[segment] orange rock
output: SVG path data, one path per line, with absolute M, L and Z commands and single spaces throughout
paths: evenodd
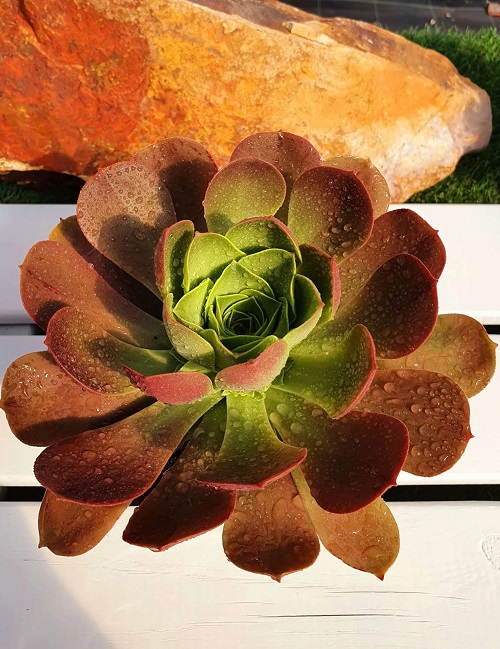
M 193 137 L 206 146 L 220 162 L 226 160 L 237 142 L 254 131 L 283 129 L 308 137 L 325 158 L 346 153 L 370 158 L 389 181 L 393 200 L 400 201 L 450 174 L 462 154 L 486 146 L 491 132 L 491 109 L 487 94 L 461 75 L 445 57 L 374 26 L 345 19 L 320 19 L 273 0 L 144 0 L 3 0 L 0 9 L 1 38 L 0 54 L 0 171 L 42 168 L 87 176 L 102 166 L 124 158 L 157 139 L 174 134 Z

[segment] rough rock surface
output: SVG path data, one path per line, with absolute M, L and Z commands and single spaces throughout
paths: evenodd
M 0 171 L 44 168 L 88 177 L 99 167 L 124 158 L 157 139 L 174 134 L 193 137 L 206 146 L 220 162 L 226 160 L 235 144 L 253 131 L 282 129 L 303 135 L 315 144 L 324 158 L 345 153 L 370 158 L 388 180 L 394 201 L 401 201 L 450 174 L 462 154 L 486 146 L 491 132 L 491 112 L 488 94 L 461 76 L 446 58 L 372 25 L 345 19 L 321 19 L 271 0 L 81 0 L 3 0 L 0 6 Z

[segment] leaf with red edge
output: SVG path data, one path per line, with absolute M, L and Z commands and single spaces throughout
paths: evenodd
M 223 534 L 223 547 L 228 559 L 238 567 L 251 572 L 267 575 L 279 582 L 283 576 L 306 568 L 312 565 L 318 556 L 320 547 L 315 531 L 308 516 L 304 510 L 303 504 L 293 480 L 290 476 L 286 475 L 260 491 L 239 492 L 236 508 L 224 525 Z
M 65 244 L 54 241 L 43 241 L 34 245 L 28 253 L 21 267 L 21 279 L 20 292 L 25 309 L 38 326 L 45 330 L 50 319 L 56 311 L 65 306 L 74 306 L 91 311 L 96 321 L 110 333 L 127 342 L 151 349 L 169 348 L 170 344 L 161 321 L 146 313 L 127 300 L 114 289 L 74 250 Z
M 216 174 L 208 186 L 204 203 L 205 217 L 209 231 L 225 234 L 230 227 L 239 222 L 248 218 L 274 215 L 282 204 L 285 198 L 286 188 L 284 178 L 274 166 L 264 161 L 249 157 L 240 159 L 230 163 Z
M 283 338 L 291 349 L 299 345 L 313 331 L 320 319 L 322 314 L 324 305 L 321 299 L 321 295 L 312 281 L 308 278 L 300 274 L 296 274 L 293 283 L 293 292 L 295 309 L 297 316 L 291 324 L 290 329 Z
M 348 257 L 368 239 L 373 225 L 373 207 L 369 196 L 363 185 L 353 173 L 330 167 L 314 167 L 306 171 L 295 182 L 290 199 L 288 224 L 299 243 L 306 243 L 321 249 L 333 257 L 339 262 Z
M 196 479 L 201 482 L 226 489 L 260 489 L 290 471 L 302 461 L 306 453 L 304 449 L 287 445 L 280 441 L 269 423 L 263 397 L 230 393 L 226 396 L 227 408 L 227 419 L 225 435 L 220 451 L 214 463 Z
M 170 293 L 166 298 L 164 305 L 164 323 L 170 340 L 175 350 L 184 358 L 208 368 L 213 368 L 215 363 L 215 354 L 213 346 L 197 333 L 178 321 L 173 316 L 173 297 Z
M 374 210 L 374 218 L 376 219 L 387 211 L 390 203 L 390 191 L 387 183 L 385 179 L 378 169 L 372 164 L 370 160 L 357 157 L 347 156 L 337 156 L 324 161 L 323 165 L 331 166 L 355 173 L 367 190 L 371 198 Z
M 162 306 L 158 297 L 140 282 L 124 271 L 103 255 L 90 244 L 82 233 L 75 215 L 62 220 L 52 231 L 49 236 L 50 240 L 64 243 L 70 246 L 90 264 L 92 265 L 99 275 L 119 293 L 124 297 L 148 313 L 160 319 Z
M 125 393 L 135 390 L 121 369 L 123 365 L 131 366 L 142 373 L 155 374 L 176 370 L 180 363 L 170 350 L 147 350 L 124 342 L 107 333 L 104 329 L 94 322 L 92 313 L 73 307 L 65 307 L 54 314 L 47 328 L 46 344 L 53 357 L 60 366 L 79 383 L 93 391 L 111 394 Z
M 4 410 L 11 430 L 18 439 L 26 444 L 34 446 L 45 446 L 88 430 L 110 424 L 130 415 L 151 403 L 151 399 L 135 392 L 122 395 L 110 395 L 91 392 L 84 388 L 62 371 L 48 352 L 34 352 L 21 357 L 15 361 L 7 368 L 2 385 L 2 397 L 1 406 Z
M 299 247 L 295 240 L 292 232 L 280 221 L 272 216 L 266 217 L 252 218 L 241 221 L 229 229 L 225 236 L 230 241 L 240 250 L 247 254 L 251 254 L 272 248 L 276 248 L 290 252 L 295 255 L 297 262 L 301 262 L 301 255 Z
M 203 200 L 208 184 L 217 171 L 217 165 L 208 151 L 194 140 L 182 137 L 171 137 L 157 142 L 137 152 L 133 159 L 157 174 L 170 193 L 176 214 L 178 219 L 188 219 L 193 221 L 196 230 L 200 232 L 206 230 L 206 226 L 203 215 Z
M 468 397 L 472 397 L 486 387 L 494 374 L 496 362 L 496 345 L 489 337 L 483 326 L 471 317 L 459 314 L 447 314 L 438 316 L 436 324 L 431 334 L 423 344 L 412 353 L 401 358 L 392 360 L 387 359 L 379 360 L 379 369 L 419 369 L 433 371 L 446 375 L 459 385 Z
M 282 370 L 288 358 L 288 346 L 284 340 L 277 340 L 268 347 L 256 358 L 252 360 L 225 368 L 216 375 L 215 383 L 219 388 L 227 390 L 249 392 L 262 390 L 271 384 L 271 383 Z
M 390 260 L 377 269 L 363 289 L 350 300 L 342 304 L 336 314 L 334 320 L 316 328 L 295 351 L 300 354 L 317 353 L 318 348 L 327 351 L 335 348 L 356 324 L 363 324 L 370 332 L 375 343 L 377 358 L 397 358 L 408 354 L 419 347 L 432 331 L 436 321 L 438 308 L 436 282 L 422 262 L 411 255 L 403 254 Z
M 76 437 L 58 442 L 45 449 L 35 462 L 35 475 L 41 484 L 57 495 L 72 501 L 97 505 L 113 505 L 130 501 L 139 496 L 154 484 L 170 457 L 191 427 L 201 416 L 221 399 L 221 393 L 215 393 L 205 399 L 190 405 L 170 406 L 156 402 L 140 412 L 110 426 L 83 433 Z
M 325 409 L 331 417 L 337 417 L 352 409 L 362 396 L 369 385 L 376 370 L 375 348 L 369 332 L 363 325 L 356 325 L 345 340 L 331 351 L 315 354 L 297 355 L 294 350 L 280 382 L 276 382 L 275 387 L 301 396 Z
M 123 367 L 123 370 L 133 385 L 147 395 L 153 397 L 157 400 L 163 403 L 173 405 L 179 405 L 192 403 L 201 399 L 209 395 L 212 390 L 212 383 L 209 377 L 202 373 L 194 371 L 184 372 L 175 372 L 149 376 L 146 376 L 128 367 Z
M 410 209 L 403 208 L 388 212 L 375 221 L 371 236 L 367 243 L 358 250 L 340 265 L 340 274 L 342 289 L 342 300 L 350 293 L 356 292 L 362 288 L 379 266 L 401 253 L 408 253 L 420 259 L 434 278 L 439 279 L 445 264 L 446 254 L 443 244 L 436 231 L 429 226 L 423 219 Z
M 124 532 L 123 537 L 125 541 L 132 544 L 157 550 L 165 550 L 178 543 L 204 533 L 223 523 L 233 511 L 235 503 L 235 492 L 215 488 L 199 483 L 195 479 L 214 459 L 222 441 L 225 427 L 225 404 L 219 404 L 206 414 L 180 457 L 172 467 L 164 473 L 159 483 L 134 512 Z
M 55 554 L 61 556 L 76 556 L 86 553 L 98 544 L 112 528 L 118 519 L 127 508 L 129 503 L 126 502 L 118 505 L 101 507 L 84 505 L 71 502 L 46 491 L 40 507 L 38 523 L 40 540 L 39 547 L 46 547 Z
M 324 547 L 332 554 L 353 568 L 373 574 L 382 580 L 385 574 L 397 557 L 400 545 L 400 539 L 398 527 L 390 510 L 382 499 L 378 498 L 368 505 L 354 512 L 346 514 L 336 514 L 328 512 L 321 508 L 311 496 L 309 486 L 298 468 L 292 475 L 300 494 L 303 504 Z
M 276 131 L 272 132 L 262 132 L 251 135 L 238 144 L 231 157 L 231 161 L 250 156 L 263 160 L 271 164 L 279 170 L 285 179 L 287 190 L 285 199 L 277 214 L 277 218 L 286 223 L 288 215 L 288 208 L 291 190 L 296 179 L 307 169 L 321 165 L 321 158 L 317 150 L 305 138 L 283 131 Z
M 408 451 L 408 432 L 404 424 L 395 418 L 380 414 L 352 412 L 339 419 L 332 419 L 326 412 L 300 397 L 271 388 L 266 394 L 266 402 L 272 424 L 286 442 L 307 448 L 307 455 L 300 466 L 318 505 L 329 512 L 340 513 L 349 513 L 366 506 L 395 484 L 395 480 L 403 465 Z
M 184 261 L 194 236 L 194 227 L 192 222 L 184 220 L 176 223 L 170 227 L 165 229 L 160 238 L 156 247 L 154 260 L 156 283 L 160 292 L 163 297 L 171 292 L 176 303 L 183 295 L 183 271 Z
M 156 293 L 157 292 L 154 270 L 154 252 L 156 244 L 163 230 L 175 221 L 175 212 L 170 194 L 157 175 L 136 162 L 118 162 L 101 170 L 86 183 L 80 192 L 77 204 L 77 217 L 80 228 L 89 242 L 99 251 L 121 268 Z
M 331 320 L 333 317 L 339 305 L 341 294 L 341 285 L 338 267 L 334 258 L 329 255 L 322 250 L 304 243 L 300 248 L 302 255 L 302 262 L 298 268 L 298 272 L 311 280 L 319 291 L 322 300 L 324 304 L 323 311 L 319 323 Z
M 376 372 L 370 387 L 357 407 L 359 411 L 381 413 L 395 417 L 403 422 L 408 429 L 410 438 L 409 453 L 403 469 L 412 474 L 430 477 L 442 473 L 450 468 L 459 460 L 472 436 L 470 432 L 470 412 L 467 398 L 459 386 L 446 376 L 422 370 L 387 370 Z

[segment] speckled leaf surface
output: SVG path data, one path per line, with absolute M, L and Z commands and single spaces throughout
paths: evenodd
M 248 157 L 236 160 L 230 163 L 216 174 L 208 186 L 204 201 L 205 217 L 209 231 L 225 234 L 230 227 L 236 223 L 249 218 L 275 215 L 285 198 L 286 187 L 284 178 L 274 166 L 256 158 Z
M 128 367 L 123 367 L 123 371 L 133 385 L 146 395 L 154 398 L 159 402 L 171 405 L 179 405 L 193 403 L 208 396 L 212 391 L 212 383 L 209 377 L 203 373 L 194 371 L 178 372 L 146 376 Z
M 438 316 L 436 325 L 428 339 L 417 349 L 413 353 L 398 359 L 387 359 L 379 360 L 379 369 L 419 369 L 437 372 L 448 376 L 461 387 L 467 397 L 472 397 L 486 387 L 495 371 L 496 359 L 495 351 L 496 345 L 489 337 L 483 326 L 472 318 L 459 314 L 446 314 Z
M 295 239 L 291 231 L 284 224 L 274 217 L 270 216 L 244 220 L 231 227 L 227 232 L 226 236 L 235 246 L 246 254 L 250 254 L 272 248 L 276 248 L 292 252 L 296 257 L 298 263 L 301 259 L 301 255 L 298 244 Z
M 121 268 L 155 292 L 157 291 L 154 270 L 154 252 L 156 244 L 163 230 L 175 221 L 175 212 L 170 194 L 157 175 L 140 164 L 132 162 L 120 162 L 101 170 L 86 183 L 80 193 L 77 204 L 77 217 L 80 228 L 89 242 L 98 250 Z
M 50 491 L 46 491 L 40 508 L 38 524 L 39 530 L 39 547 L 46 547 L 56 555 L 65 556 L 76 556 L 86 553 L 98 544 L 111 529 L 130 504 L 126 502 L 118 505 L 106 506 L 91 506 L 74 503 L 54 495 Z
M 324 305 L 321 317 L 319 323 L 325 322 L 332 319 L 336 311 L 340 301 L 341 293 L 341 284 L 339 270 L 334 258 L 318 248 L 304 243 L 300 248 L 302 255 L 302 262 L 298 268 L 298 272 L 311 280 L 318 290 Z
M 156 245 L 154 258 L 155 274 L 155 281 L 161 296 L 164 298 L 167 294 L 172 294 L 175 301 L 179 300 L 183 293 L 183 268 L 185 257 L 194 236 L 194 227 L 192 222 L 184 220 L 178 222 L 164 230 Z
M 468 401 L 460 387 L 446 376 L 423 370 L 380 370 L 376 372 L 373 380 L 357 409 L 366 412 L 378 412 L 395 417 L 403 422 L 409 430 L 410 443 L 408 456 L 403 469 L 415 475 L 431 476 L 439 474 L 451 468 L 461 457 L 471 437 L 469 417 L 470 413 Z
M 65 244 L 54 241 L 42 241 L 34 245 L 28 253 L 21 267 L 21 296 L 25 309 L 38 326 L 45 330 L 52 315 L 64 306 L 74 306 L 91 311 L 97 321 L 110 333 L 127 342 L 151 349 L 168 348 L 170 345 L 161 322 L 135 306 L 116 291 L 74 250 Z
M 273 380 L 279 375 L 286 363 L 288 356 L 288 346 L 284 340 L 277 340 L 268 347 L 258 356 L 253 360 L 242 363 L 223 369 L 216 377 L 215 383 L 221 389 L 246 392 L 262 390 L 272 383 Z
M 209 152 L 194 140 L 182 137 L 171 137 L 159 141 L 152 145 L 148 146 L 136 153 L 133 159 L 157 175 L 170 193 L 176 216 L 178 220 L 189 219 L 193 222 L 197 231 L 202 231 L 206 229 L 203 213 L 203 200 L 208 184 L 217 171 L 217 166 Z
M 60 368 L 48 352 L 35 352 L 19 358 L 7 368 L 2 385 L 2 404 L 11 430 L 22 443 L 34 446 L 47 446 L 55 442 L 78 434 L 82 432 L 114 423 L 151 403 L 150 399 L 134 392 L 116 395 L 91 392 L 77 383 Z
M 216 527 L 224 522 L 234 509 L 236 497 L 234 492 L 219 489 L 197 482 L 195 478 L 214 460 L 222 441 L 225 427 L 225 411 L 224 404 L 220 404 L 205 415 L 181 456 L 171 468 L 164 473 L 159 483 L 134 512 L 124 532 L 123 539 L 129 543 L 157 550 L 165 550 L 180 542 L 194 537 Z
M 408 432 L 403 424 L 395 418 L 373 413 L 352 412 L 338 419 L 333 419 L 322 409 L 296 395 L 270 389 L 267 394 L 266 402 L 271 422 L 281 436 L 287 443 L 305 447 L 308 452 L 300 467 L 310 487 L 312 495 L 320 507 L 333 513 L 349 513 L 368 505 L 390 487 L 395 485 L 396 478 L 404 463 L 408 450 Z
M 306 512 L 291 476 L 287 475 L 268 486 L 263 490 L 250 492 L 239 492 L 235 509 L 233 513 L 224 525 L 223 536 L 224 550 L 229 560 L 240 568 L 255 573 L 268 575 L 277 581 L 286 575 L 306 568 L 313 564 L 319 552 L 319 543 L 314 529 Z

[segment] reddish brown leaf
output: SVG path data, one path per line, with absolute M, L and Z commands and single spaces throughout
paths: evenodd
M 214 459 L 222 441 L 225 424 L 225 409 L 222 405 L 214 408 L 204 417 L 201 424 L 179 459 L 163 476 L 160 482 L 134 512 L 124 532 L 123 538 L 128 543 L 157 550 L 165 550 L 174 545 L 210 530 L 223 523 L 233 511 L 235 503 L 235 492 L 218 489 L 199 483 L 195 479 Z
M 306 171 L 298 178 L 293 187 L 290 199 L 288 224 L 299 243 L 306 243 L 321 249 L 333 257 L 339 262 L 346 258 L 367 240 L 371 232 L 373 224 L 373 207 L 366 189 L 353 173 L 330 167 L 315 167 Z
M 332 419 L 325 411 L 297 396 L 272 389 L 267 392 L 267 405 L 272 423 L 282 438 L 288 443 L 307 448 L 307 455 L 300 466 L 319 506 L 332 513 L 349 513 L 366 506 L 395 484 L 396 478 L 404 463 L 408 450 L 408 432 L 403 424 L 395 418 L 373 413 L 352 412 L 339 419 Z
M 12 432 L 24 443 L 35 446 L 45 446 L 88 430 L 108 425 L 128 416 L 150 404 L 151 400 L 146 397 L 132 393 L 121 395 L 108 395 L 91 392 L 81 386 L 63 372 L 48 352 L 35 352 L 19 358 L 10 365 L 6 372 L 2 386 L 2 405 Z
M 124 341 L 151 349 L 169 348 L 170 344 L 162 324 L 159 320 L 147 314 L 124 298 L 116 291 L 74 250 L 65 244 L 54 241 L 42 241 L 34 245 L 28 253 L 21 268 L 21 296 L 25 309 L 38 326 L 45 330 L 52 315 L 61 308 L 67 306 L 74 306 L 92 311 L 96 322 L 109 332 Z
M 361 158 L 349 156 L 338 156 L 324 161 L 324 166 L 333 166 L 348 171 L 354 172 L 367 190 L 373 203 L 374 213 L 374 218 L 377 218 L 387 211 L 390 201 L 390 191 L 386 181 L 378 169 L 369 160 Z
M 80 228 L 89 242 L 98 250 L 125 271 L 156 293 L 157 291 L 154 272 L 154 249 L 164 229 L 175 222 L 175 212 L 170 195 L 156 173 L 150 171 L 138 163 L 131 161 L 117 163 L 101 170 L 88 181 L 80 192 L 77 205 L 77 217 Z
M 381 580 L 398 555 L 400 544 L 399 529 L 389 509 L 382 499 L 378 498 L 358 511 L 346 514 L 333 514 L 322 509 L 311 496 L 309 488 L 299 468 L 292 473 L 299 490 L 304 506 L 323 545 L 332 554 L 353 568 L 373 574 Z
M 268 575 L 277 581 L 286 575 L 306 568 L 313 564 L 319 554 L 319 545 L 318 540 L 292 478 L 287 475 L 259 491 L 238 493 L 236 509 L 224 525 L 223 536 L 224 550 L 229 560 L 240 568 L 255 573 Z
M 357 292 L 365 285 L 377 268 L 397 255 L 404 253 L 410 254 L 421 260 L 434 278 L 439 279 L 445 264 L 446 256 L 444 246 L 436 231 L 429 226 L 423 219 L 410 209 L 397 209 L 383 215 L 375 221 L 372 233 L 368 241 L 340 265 L 340 274 L 342 289 L 342 300 L 349 294 Z
M 467 398 L 458 385 L 444 375 L 422 370 L 388 370 L 377 371 L 370 387 L 356 409 L 368 412 L 378 412 L 395 417 L 403 422 L 408 429 L 410 437 L 410 446 L 408 456 L 403 469 L 412 474 L 426 476 L 434 476 L 447 470 L 457 462 L 463 453 L 471 436 L 469 419 L 470 413 Z
M 111 529 L 128 506 L 127 502 L 117 505 L 104 507 L 83 505 L 66 500 L 46 491 L 40 508 L 38 524 L 39 528 L 39 547 L 46 547 L 56 555 L 65 556 L 76 556 L 86 553 L 98 544 Z
M 103 328 L 94 323 L 92 313 L 72 307 L 65 307 L 56 312 L 48 324 L 46 343 L 56 362 L 71 376 L 78 382 L 92 391 L 113 394 L 122 394 L 135 391 L 129 380 L 122 370 L 123 364 L 132 365 L 141 373 L 153 374 L 175 370 L 180 362 L 167 350 L 146 350 L 124 342 L 107 333 Z
M 189 219 L 193 222 L 197 231 L 206 231 L 206 226 L 203 214 L 203 201 L 208 184 L 217 171 L 217 166 L 209 152 L 192 139 L 180 137 L 171 137 L 160 141 L 139 151 L 133 158 L 144 166 L 157 174 L 170 193 L 176 214 L 178 219 Z
M 52 231 L 49 236 L 50 240 L 64 243 L 70 246 L 90 264 L 105 281 L 124 297 L 139 307 L 157 318 L 161 319 L 161 303 L 157 296 L 148 289 L 140 282 L 124 271 L 103 255 L 90 244 L 82 233 L 75 215 L 62 220 Z
M 459 385 L 468 397 L 472 397 L 486 387 L 494 373 L 496 362 L 496 345 L 489 337 L 483 326 L 474 319 L 464 315 L 456 314 L 439 315 L 436 324 L 429 338 L 417 349 L 407 356 L 393 360 L 385 359 L 379 361 L 379 369 L 419 369 L 433 371 L 446 375 Z
M 170 457 L 192 425 L 221 398 L 217 395 L 191 405 L 172 406 L 156 403 L 136 414 L 113 425 L 84 433 L 76 437 L 53 444 L 42 452 L 35 463 L 35 474 L 40 483 L 55 494 L 75 502 L 99 505 L 112 505 L 127 502 L 144 493 L 156 480 Z
M 378 358 L 397 358 L 408 354 L 419 347 L 431 332 L 436 322 L 438 305 L 437 298 L 436 281 L 421 261 L 411 255 L 403 254 L 393 258 L 378 268 L 364 288 L 346 303 L 342 303 L 333 320 L 314 330 L 296 351 L 301 354 L 314 353 L 320 344 L 325 350 L 334 348 L 356 324 L 363 324 L 369 331 L 375 343 Z

